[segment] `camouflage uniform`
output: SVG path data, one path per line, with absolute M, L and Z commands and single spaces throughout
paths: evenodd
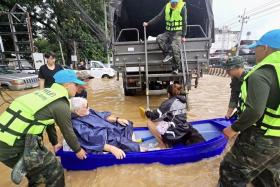
M 251 126 L 239 135 L 230 151 L 226 155 L 221 163 L 220 168 L 220 178 L 218 186 L 221 187 L 245 187 L 249 182 L 253 182 L 253 184 L 257 187 L 263 186 L 268 187 L 275 187 L 280 186 L 280 181 L 279 177 L 280 171 L 280 148 L 279 150 L 280 142 L 280 138 L 268 137 L 264 136 L 265 131 L 255 126 Z
M 173 69 L 175 69 L 179 68 L 180 56 L 180 45 L 182 36 L 182 31 L 174 32 L 168 32 L 168 31 L 164 33 L 157 36 L 157 42 L 160 48 L 163 52 L 164 56 L 167 56 L 169 53 L 170 47 L 172 50 L 174 59 L 173 62 Z
M 25 141 L 23 139 L 20 143 L 18 140 L 18 144 L 25 144 L 24 150 L 13 155 L 12 149 L 9 157 L 3 158 L 4 154 L 0 155 L 0 160 L 6 165 L 11 168 L 13 168 L 21 157 L 23 157 L 24 165 L 26 169 L 28 181 L 29 182 L 28 186 L 32 187 L 41 184 L 46 184 L 47 187 L 61 187 L 65 186 L 64 175 L 64 171 L 60 163 L 52 153 L 46 149 L 42 142 L 42 138 L 37 136 L 31 135 L 27 135 Z M 8 150 L 0 149 L 1 153 L 2 151 L 8 154 Z M 14 146 L 17 147 L 17 145 Z M 19 146 L 22 147 L 24 146 Z
M 246 102 L 247 107 L 240 117 L 231 127 L 235 132 L 242 132 L 238 136 L 232 148 L 226 155 L 220 165 L 220 177 L 218 185 L 220 187 L 245 187 L 248 183 L 252 182 L 255 187 L 275 187 L 280 186 L 280 180 L 279 176 L 280 172 L 280 137 L 265 136 L 266 131 L 255 125 L 255 121 L 262 120 L 262 116 L 255 115 L 256 111 L 263 111 L 266 106 L 273 108 L 278 107 L 279 100 L 279 87 L 277 77 L 275 71 L 269 67 L 264 67 L 254 72 L 254 74 L 248 79 L 248 94 Z M 270 90 L 263 86 L 269 84 Z M 267 77 L 264 79 L 258 79 L 258 77 Z M 264 92 L 269 92 L 266 97 Z M 230 68 L 230 63 L 226 67 Z M 257 101 L 262 101 L 261 104 Z

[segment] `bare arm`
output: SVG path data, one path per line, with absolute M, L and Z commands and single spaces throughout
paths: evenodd
M 124 126 L 125 126 L 129 124 L 129 121 L 125 119 L 119 118 L 112 115 L 108 116 L 106 120 L 112 123 L 116 123 L 115 122 L 120 124 Z
M 105 151 L 112 153 L 117 159 L 122 159 L 126 157 L 126 154 L 120 149 L 114 146 L 107 144 L 105 144 L 104 148 L 104 152 Z
M 40 89 L 44 89 L 44 87 L 45 79 L 41 79 L 40 77 L 39 82 L 39 87 Z

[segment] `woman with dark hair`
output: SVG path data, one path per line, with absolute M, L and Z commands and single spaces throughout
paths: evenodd
M 148 119 L 148 127 L 151 132 L 157 139 L 161 148 L 171 147 L 175 145 L 181 144 L 188 145 L 205 141 L 203 137 L 199 133 L 196 129 L 193 128 L 191 124 L 187 122 L 186 111 L 186 97 L 182 95 L 182 86 L 178 84 L 171 84 L 167 89 L 168 99 L 162 103 L 158 109 L 151 111 L 146 111 L 145 114 Z
M 50 53 L 45 53 L 45 55 L 44 56 L 47 61 L 47 63 L 41 66 L 39 70 L 39 79 L 40 79 L 39 83 L 40 89 L 49 88 L 51 87 L 54 82 L 54 78 L 53 77 L 55 73 L 63 69 L 61 65 L 55 63 L 56 57 L 55 53 L 53 52 L 48 52 Z

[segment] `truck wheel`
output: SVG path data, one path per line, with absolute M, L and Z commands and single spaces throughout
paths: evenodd
M 110 76 L 106 74 L 105 74 L 101 77 L 104 78 L 110 79 Z
M 126 89 L 125 84 L 125 82 L 123 82 L 124 95 L 127 96 L 132 96 L 136 95 L 136 89 Z
M 124 92 L 125 96 L 132 96 L 136 95 L 136 89 L 128 89 L 124 88 Z

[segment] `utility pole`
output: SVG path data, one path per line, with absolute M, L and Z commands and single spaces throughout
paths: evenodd
M 61 42 L 62 41 L 58 40 L 61 54 L 63 65 L 65 65 L 65 61 L 62 47 Z
M 224 25 L 222 28 L 222 44 L 221 49 L 222 47 L 221 52 L 221 60 L 222 62 L 225 58 L 224 52 L 225 44 L 225 31 L 226 27 Z
M 110 66 L 110 60 L 109 47 L 109 43 L 108 45 L 109 40 L 108 27 L 107 12 L 106 0 L 104 0 L 104 15 L 105 29 L 106 45 L 107 61 Z
M 247 21 L 249 18 L 249 17 L 244 15 L 246 15 L 246 9 L 244 9 L 244 12 L 242 16 L 240 14 L 239 17 L 240 18 L 239 22 L 241 22 L 241 27 L 239 36 L 238 41 L 237 47 L 236 50 L 236 56 L 240 55 L 239 54 L 239 51 L 241 39 L 243 31 L 244 23 L 247 23 Z

